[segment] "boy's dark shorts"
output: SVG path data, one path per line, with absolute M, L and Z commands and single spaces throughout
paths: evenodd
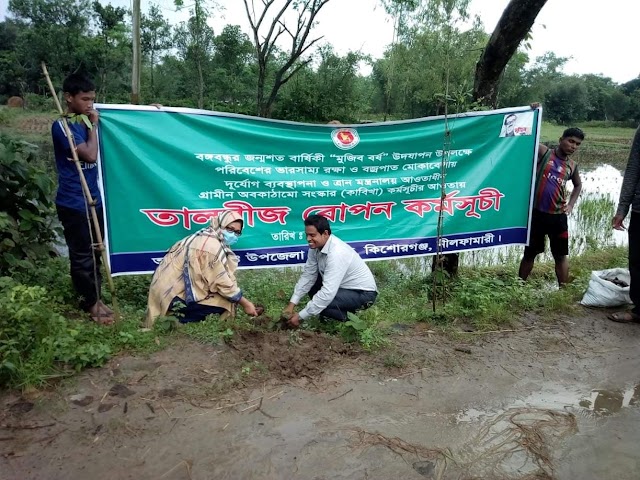
M 525 247 L 524 256 L 530 258 L 545 251 L 545 236 L 549 237 L 551 252 L 553 256 L 567 256 L 569 252 L 569 239 L 567 215 L 563 213 L 559 214 L 550 214 L 533 209 L 529 246 Z

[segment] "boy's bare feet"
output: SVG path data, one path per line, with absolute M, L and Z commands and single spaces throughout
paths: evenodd
M 114 322 L 113 316 L 113 312 L 109 313 L 101 308 L 102 302 L 99 301 L 91 307 L 90 307 L 88 311 L 90 315 L 92 320 L 98 324 L 103 325 L 110 325 Z

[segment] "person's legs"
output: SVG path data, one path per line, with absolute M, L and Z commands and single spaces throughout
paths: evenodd
M 525 251 L 519 267 L 519 276 L 522 280 L 526 280 L 530 274 L 533 268 L 535 262 L 536 254 L 532 252 L 529 247 L 525 247 Z
M 93 235 L 93 242 L 97 242 L 97 236 L 92 221 L 90 229 L 86 213 L 57 205 L 58 216 L 62 224 L 65 238 L 69 250 L 70 268 L 70 274 L 74 288 L 80 297 L 80 309 L 90 311 L 99 302 L 102 276 L 100 270 L 101 262 L 100 251 L 92 243 L 92 233 Z M 103 232 L 103 221 L 101 209 L 96 209 L 101 230 Z
M 370 291 L 339 289 L 334 299 L 320 314 L 321 317 L 325 317 L 340 321 L 346 321 L 348 312 L 354 313 L 358 310 L 368 308 L 373 304 L 377 296 L 377 292 Z
M 555 256 L 554 254 L 555 267 L 555 271 L 559 286 L 561 287 L 568 283 L 568 260 L 566 255 L 561 255 Z
M 439 259 L 438 255 L 434 255 L 432 259 L 432 271 L 436 271 L 437 268 L 440 267 L 451 276 L 456 276 L 458 272 L 459 262 L 459 253 L 448 253 L 446 254 L 442 254 Z
M 186 305 L 184 301 L 178 297 L 174 297 L 168 312 L 178 314 L 180 323 L 202 322 L 208 315 L 222 314 L 226 311 L 224 308 L 220 307 L 204 305 L 197 303 L 193 303 Z
M 519 277 L 523 280 L 527 280 L 534 266 L 536 256 L 539 254 L 544 252 L 545 244 L 545 237 L 546 231 L 544 221 L 544 214 L 534 209 L 532 213 L 532 217 L 530 233 L 529 244 L 524 251 L 523 257 L 520 263 L 519 272 Z
M 630 298 L 634 305 L 633 313 L 640 316 L 640 212 L 632 212 L 628 229 L 629 241 L 628 247 L 629 255 L 630 287 Z
M 569 266 L 568 261 L 569 245 L 568 222 L 566 214 L 558 214 L 550 216 L 550 226 L 549 231 L 550 247 L 555 263 L 555 271 L 558 283 L 561 288 L 569 282 Z

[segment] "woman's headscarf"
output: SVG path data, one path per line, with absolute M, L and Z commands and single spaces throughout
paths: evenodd
M 212 218 L 210 226 L 206 230 L 212 231 L 220 243 L 222 249 L 216 254 L 225 267 L 227 263 L 227 256 L 232 254 L 232 250 L 224 241 L 223 230 L 235 221 L 239 221 L 243 224 L 242 215 L 232 210 L 226 210 L 217 216 Z
M 183 272 L 183 280 L 185 284 L 185 301 L 187 305 L 199 301 L 196 297 L 192 286 L 193 282 L 190 270 L 190 255 L 194 254 L 198 255 L 197 250 L 189 248 L 192 242 L 197 238 L 203 236 L 213 237 L 217 239 L 220 245 L 220 249 L 215 254 L 216 258 L 220 261 L 224 268 L 228 270 L 227 265 L 229 256 L 237 261 L 235 256 L 229 246 L 224 242 L 223 229 L 235 221 L 239 221 L 243 223 L 242 216 L 236 212 L 231 210 L 225 210 L 217 216 L 212 218 L 209 226 L 192 235 L 184 240 L 184 247 L 186 250 L 184 257 Z

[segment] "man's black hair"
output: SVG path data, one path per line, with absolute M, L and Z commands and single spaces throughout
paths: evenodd
M 503 125 L 507 125 L 509 123 L 509 119 L 513 117 L 514 117 L 514 122 L 516 118 L 517 120 L 517 115 L 515 114 L 510 114 L 506 116 L 504 120 Z
M 573 137 L 579 138 L 580 140 L 584 140 L 585 136 L 584 132 L 579 128 L 575 127 L 570 127 L 565 130 L 562 135 L 562 138 Z
M 311 226 L 315 227 L 318 233 L 322 234 L 325 232 L 331 233 L 331 228 L 327 218 L 316 214 L 312 214 L 307 217 L 304 221 L 304 226 Z
M 95 91 L 95 84 L 86 76 L 79 73 L 75 73 L 70 75 L 64 80 L 63 85 L 63 92 L 75 95 L 81 92 L 88 92 Z

